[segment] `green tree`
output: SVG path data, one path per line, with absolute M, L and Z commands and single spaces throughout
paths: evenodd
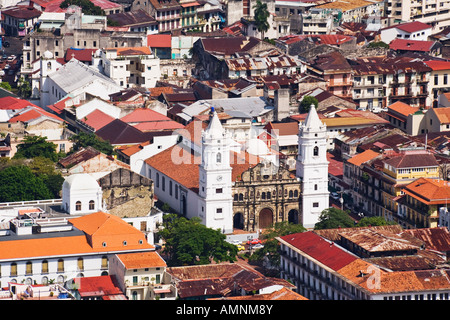
M 300 103 L 299 110 L 300 113 L 308 113 L 311 107 L 311 105 L 314 105 L 317 110 L 318 105 L 318 101 L 315 97 L 311 96 L 305 96 Z
M 355 223 L 349 215 L 348 212 L 332 207 L 326 209 L 322 211 L 319 217 L 319 222 L 315 224 L 314 230 L 327 229 L 332 229 L 341 227 L 343 228 L 354 227 Z
M 27 158 L 44 157 L 49 159 L 55 162 L 57 161 L 59 157 L 56 151 L 57 146 L 54 143 L 46 141 L 47 137 L 35 136 L 26 136 L 22 142 L 17 145 L 17 151 L 13 158 L 19 159 L 20 158 Z
M 4 82 L 0 82 L 0 87 L 6 90 L 11 91 L 12 89 L 11 85 L 9 84 L 11 83 L 6 82 L 2 81 Z
M 249 260 L 255 262 L 262 263 L 265 258 L 267 258 L 270 264 L 274 266 L 278 266 L 280 262 L 279 245 L 278 241 L 274 238 L 292 234 L 307 231 L 301 224 L 295 224 L 285 221 L 276 223 L 270 228 L 266 229 L 260 237 L 264 242 L 264 247 L 255 251 L 250 257 Z
M 379 42 L 372 41 L 374 42 L 370 42 L 368 46 L 370 48 L 389 48 L 389 45 L 382 41 L 377 41 Z
M 35 176 L 39 177 L 46 185 L 49 190 L 52 194 L 54 198 L 60 198 L 60 193 L 64 179 L 61 173 L 57 171 L 55 166 L 55 162 L 54 162 L 47 158 L 41 157 L 36 157 L 31 160 L 28 164 L 28 166 L 31 170 Z
M 261 39 L 265 39 L 264 35 L 270 27 L 268 20 L 270 14 L 268 10 L 267 5 L 266 3 L 263 3 L 259 0 L 257 0 L 257 2 L 255 6 L 254 17 L 255 23 L 258 31 L 261 32 Z
M 111 155 L 115 154 L 114 148 L 109 142 L 102 139 L 96 136 L 95 134 L 91 133 L 80 132 L 80 133 L 71 137 L 70 140 L 74 142 L 73 149 L 72 147 L 72 152 L 75 152 L 83 148 L 90 146 L 101 152 L 106 154 Z
M 52 194 L 43 181 L 43 180 L 35 176 L 29 167 L 22 165 L 10 166 L 0 171 L 0 202 L 28 201 L 33 200 L 49 199 L 53 198 Z
M 64 9 L 69 7 L 69 6 L 73 5 L 77 6 L 81 8 L 83 13 L 87 15 L 105 15 L 105 13 L 101 8 L 101 7 L 94 5 L 92 1 L 86 0 L 65 0 L 60 4 L 60 8 Z
M 213 260 L 216 262 L 227 261 L 231 262 L 236 261 L 237 251 L 237 247 L 225 241 L 226 236 L 219 231 L 204 226 L 199 218 L 188 219 L 172 214 L 164 215 L 163 228 L 159 233 L 165 242 L 164 253 L 168 254 L 167 264 L 171 266 L 194 265 L 208 264 Z
M 372 216 L 374 217 L 365 217 L 360 220 L 356 225 L 356 227 L 374 226 L 378 226 L 393 225 L 397 224 L 396 222 L 392 221 L 387 221 L 382 217 L 376 216 Z
M 23 98 L 25 99 L 30 97 L 31 95 L 31 87 L 30 82 L 23 77 L 20 77 L 17 83 L 18 95 Z

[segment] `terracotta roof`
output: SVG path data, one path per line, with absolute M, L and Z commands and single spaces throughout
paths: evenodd
M 19 122 L 27 123 L 40 118 L 49 118 L 57 121 L 61 123 L 65 121 L 64 120 L 55 115 L 44 110 L 38 107 L 27 107 L 27 108 L 21 111 L 9 120 L 10 123 Z
M 424 41 L 405 39 L 395 39 L 391 41 L 389 45 L 390 49 L 395 50 L 420 51 L 423 52 L 429 52 L 434 44 L 434 41 Z
M 124 47 L 122 48 L 108 48 L 105 50 L 112 50 L 116 51 L 118 56 L 140 55 L 149 55 L 151 54 L 151 50 L 147 47 Z
M 347 162 L 348 162 L 357 166 L 359 166 L 364 163 L 373 159 L 381 155 L 380 154 L 380 153 L 373 151 L 370 149 L 358 154 L 347 160 Z
M 62 236 L 35 238 L 30 238 L 6 241 L 0 241 L 0 259 L 6 260 L 39 257 L 49 257 L 53 256 L 58 257 L 68 255 L 90 254 L 95 253 L 102 252 L 138 250 L 149 250 L 155 247 L 147 243 L 144 234 L 121 219 L 103 212 L 98 212 L 78 218 L 71 219 L 68 221 L 77 228 L 85 233 L 84 235 L 77 234 L 70 236 Z M 128 241 L 125 247 L 122 241 Z M 143 240 L 143 244 L 139 244 L 139 240 Z M 106 246 L 101 245 L 105 242 Z
M 80 120 L 86 124 L 91 127 L 96 131 L 100 129 L 115 119 L 115 118 L 105 113 L 98 109 L 97 109 L 85 116 L 85 118 L 81 119 Z
M 171 35 L 169 34 L 153 34 L 151 35 L 147 35 L 147 43 L 149 47 L 154 48 L 171 48 Z
M 450 61 L 435 60 L 431 60 L 429 61 L 424 61 L 424 63 L 434 70 L 436 71 L 441 70 L 450 70 Z
M 23 109 L 29 106 L 31 106 L 39 108 L 38 106 L 24 99 L 16 98 L 11 96 L 8 96 L 0 98 L 0 110 L 18 110 Z
M 134 269 L 152 268 L 161 267 L 167 267 L 166 263 L 157 252 L 154 251 L 150 252 L 143 252 L 135 253 L 119 254 L 117 255 L 118 259 L 122 262 L 127 270 Z
M 407 32 L 411 33 L 414 32 L 427 29 L 431 29 L 432 27 L 429 25 L 425 23 L 423 23 L 419 21 L 412 21 L 414 22 L 402 23 L 404 24 L 394 25 L 393 27 L 401 30 Z
M 99 212 L 68 220 L 75 226 L 75 227 L 85 232 L 90 241 L 92 248 L 100 251 L 127 250 L 140 250 L 154 248 L 152 245 L 148 244 L 144 234 L 120 218 L 114 215 L 99 211 Z
M 270 133 L 275 134 L 278 136 L 291 135 L 298 135 L 299 131 L 299 124 L 296 122 L 275 123 L 274 123 L 270 122 L 263 128 Z
M 403 190 L 406 194 L 420 201 L 421 202 L 429 205 L 434 204 L 446 204 L 450 196 L 450 186 L 447 181 L 434 179 L 419 178 L 415 181 L 405 186 Z
M 64 61 L 67 62 L 74 58 L 80 61 L 85 62 L 91 62 L 92 60 L 92 56 L 95 52 L 98 49 L 78 49 L 70 48 L 66 50 L 66 53 L 64 57 Z
M 306 254 L 335 271 L 339 270 L 359 258 L 354 255 L 337 246 L 332 241 L 328 241 L 311 231 L 308 232 L 298 233 L 280 237 L 284 241 L 305 253 Z
M 151 109 L 145 108 L 136 108 L 135 110 L 119 119 L 127 123 L 143 122 L 154 121 L 167 121 L 171 120 L 171 119 L 164 115 Z
M 120 289 L 117 284 L 117 279 L 113 276 L 107 275 L 109 276 L 102 276 L 84 277 L 74 278 L 74 283 L 77 284 L 77 290 L 81 297 L 81 298 L 96 297 L 100 298 L 103 300 L 125 300 L 126 298 L 124 294 Z M 118 297 L 110 297 L 112 296 L 120 296 Z
M 440 122 L 440 124 L 449 124 L 450 122 L 450 107 L 446 107 L 442 108 L 433 108 L 433 112 L 435 113 L 438 118 Z
M 201 164 L 201 160 L 200 156 L 192 154 L 191 152 L 179 145 L 175 145 L 145 160 L 147 164 L 186 188 L 198 193 L 199 189 L 199 165 Z M 232 170 L 232 181 L 237 181 L 245 170 L 246 170 L 259 162 L 256 156 L 252 156 L 245 152 L 238 154 L 230 150 L 230 158 Z
M 172 120 L 168 120 L 170 121 L 159 121 L 141 122 L 133 126 L 143 132 L 162 131 L 172 131 L 184 128 L 184 125 Z
M 400 101 L 398 101 L 388 106 L 388 110 L 390 109 L 406 117 L 409 115 L 414 113 L 421 109 L 417 108 L 419 107 L 413 107 L 407 104 Z

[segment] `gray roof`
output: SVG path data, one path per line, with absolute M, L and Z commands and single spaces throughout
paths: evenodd
M 220 99 L 200 100 L 184 108 L 182 112 L 177 115 L 188 121 L 194 116 L 201 114 L 213 107 L 217 110 L 223 109 L 222 110 L 231 116 L 235 116 L 241 118 L 252 118 L 263 115 L 274 108 L 262 97 L 246 97 L 242 98 Z
M 49 77 L 62 89 L 67 93 L 69 93 L 96 80 L 100 80 L 104 82 L 108 82 L 112 84 L 117 85 L 113 80 L 93 69 L 81 62 L 73 58 L 68 62 L 61 67 L 56 71 L 50 74 Z

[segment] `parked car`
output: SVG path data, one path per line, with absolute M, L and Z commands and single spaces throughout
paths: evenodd
M 238 251 L 244 251 L 245 250 L 245 246 L 244 246 L 240 244 L 237 245 Z
M 250 239 L 252 240 L 248 240 L 247 243 L 249 245 L 254 245 L 263 243 L 260 241 L 262 240 L 256 239 Z
M 264 244 L 263 246 L 260 242 L 259 244 L 257 244 L 253 246 L 252 245 L 252 249 L 260 249 L 264 247 Z
M 331 192 L 330 196 L 335 200 L 339 200 L 340 199 L 340 195 L 339 194 L 335 192 Z

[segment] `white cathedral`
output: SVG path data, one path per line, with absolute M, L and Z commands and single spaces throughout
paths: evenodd
M 188 218 L 197 217 L 201 218 L 203 224 L 210 228 L 219 229 L 225 234 L 233 233 L 233 200 L 232 193 L 237 177 L 244 169 L 234 161 L 237 153 L 236 144 L 231 137 L 231 133 L 224 129 L 216 112 L 212 109 L 210 115 L 209 123 L 206 128 L 202 130 L 200 146 L 196 146 L 193 140 L 190 146 L 185 142 L 171 148 L 190 148 L 193 164 L 180 163 L 175 165 L 169 157 L 175 152 L 169 149 L 146 160 L 146 168 L 147 176 L 155 181 L 155 193 L 158 198 L 175 210 Z M 302 193 L 300 198 L 302 205 L 302 218 L 299 222 L 306 228 L 313 228 L 323 210 L 329 207 L 328 176 L 328 163 L 326 155 L 326 127 L 319 118 L 316 109 L 312 107 L 304 122 L 299 125 L 298 142 L 298 157 L 296 167 L 296 175 L 302 183 Z M 247 168 L 257 164 L 246 163 Z M 195 165 L 195 157 L 201 157 Z M 186 178 L 188 170 L 191 174 Z M 201 152 L 195 152 L 196 147 Z

